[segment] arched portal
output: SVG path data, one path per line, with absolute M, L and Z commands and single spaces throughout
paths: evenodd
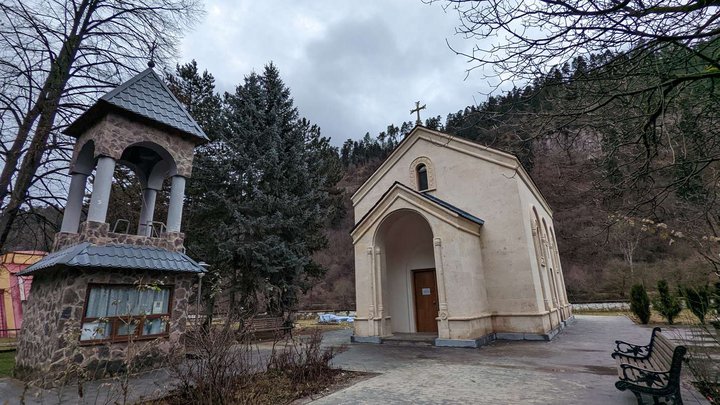
M 379 227 L 375 237 L 375 245 L 380 253 L 378 289 L 382 304 L 379 310 L 383 312 L 385 333 L 398 333 L 437 332 L 438 328 L 437 320 L 439 303 L 435 267 L 433 233 L 429 223 L 420 213 L 406 208 L 389 214 Z

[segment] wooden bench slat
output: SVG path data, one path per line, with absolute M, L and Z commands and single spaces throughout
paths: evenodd
M 638 356 L 631 354 L 624 354 L 618 350 L 626 350 L 617 345 L 613 356 L 616 360 L 619 380 L 615 385 L 620 390 L 629 390 L 633 392 L 639 404 L 642 404 L 641 392 L 651 395 L 655 398 L 664 397 L 672 397 L 676 403 L 682 403 L 679 383 L 682 363 L 682 359 L 686 352 L 686 347 L 677 345 L 661 333 L 660 328 L 654 328 L 648 349 Z

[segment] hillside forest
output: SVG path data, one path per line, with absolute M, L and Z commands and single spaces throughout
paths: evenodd
M 531 175 L 552 208 L 567 290 L 571 302 L 627 300 L 630 286 L 639 282 L 651 289 L 663 278 L 673 286 L 697 286 L 719 282 L 718 174 L 717 159 L 720 155 L 717 78 L 709 78 L 662 91 L 660 84 L 669 76 L 710 70 L 704 59 L 689 57 L 687 48 L 670 48 L 645 56 L 631 68 L 623 62 L 634 54 L 617 55 L 609 52 L 577 57 L 528 84 L 451 113 L 427 119 L 423 125 L 515 154 Z M 324 279 L 303 298 L 304 305 L 315 309 L 331 303 L 340 308 L 353 308 L 353 261 L 349 231 L 354 221 L 349 214 L 337 225 L 327 229 L 332 245 L 315 256 L 329 269 Z M 409 121 L 373 136 L 366 134 L 361 140 L 347 140 L 339 150 L 345 173 L 339 185 L 345 190 L 345 208 L 351 213 L 349 197 L 414 126 Z M 648 94 L 631 90 L 657 86 L 659 91 Z M 713 47 L 717 44 L 702 44 L 698 47 Z
M 655 93 L 626 91 L 620 96 L 608 96 L 621 85 L 625 90 L 648 86 L 666 74 L 707 69 L 704 61 L 686 56 L 687 49 L 669 47 L 631 67 L 618 61 L 633 54 L 616 55 L 609 52 L 579 56 L 533 81 L 456 112 L 426 119 L 423 125 L 515 154 L 531 175 L 552 208 L 568 294 L 572 302 L 626 299 L 632 285 L 640 282 L 651 288 L 662 278 L 674 285 L 694 286 L 718 282 L 720 219 L 717 191 L 720 139 L 717 135 L 719 91 L 716 77 L 700 80 Z M 197 150 L 194 173 L 189 183 L 184 226 L 189 254 L 211 263 L 215 269 L 205 298 L 222 301 L 225 308 L 246 308 L 354 309 L 354 258 L 349 232 L 354 222 L 350 197 L 415 125 L 411 121 L 391 124 L 379 134 L 349 139 L 336 149 L 317 127 L 301 117 L 276 65 L 269 64 L 261 74 L 251 73 L 232 92 L 218 93 L 212 73 L 202 72 L 194 61 L 164 74 L 168 85 L 213 141 Z M 25 210 L 14 225 L 4 249 L 48 249 L 61 215 L 53 204 L 36 204 Z M 129 170 L 117 170 L 109 222 L 122 218 L 137 224 L 140 186 Z M 603 104 L 587 109 L 583 102 L 603 99 Z M 652 109 L 654 98 L 662 98 L 661 110 Z M 158 204 L 156 217 L 163 217 L 164 204 Z

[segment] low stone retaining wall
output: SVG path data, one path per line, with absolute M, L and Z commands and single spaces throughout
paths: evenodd
M 587 311 L 621 311 L 630 309 L 630 304 L 627 302 L 602 302 L 600 303 L 590 303 L 572 304 L 573 311 L 580 311 L 578 312 Z

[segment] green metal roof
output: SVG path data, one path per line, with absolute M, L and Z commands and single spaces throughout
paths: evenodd
M 192 138 L 196 143 L 203 143 L 209 140 L 207 136 L 152 68 L 148 68 L 106 94 L 67 128 L 64 133 L 74 136 L 79 136 L 106 113 L 112 110 L 133 114 L 147 120 L 151 123 L 172 128 Z
M 140 246 L 121 244 L 95 245 L 88 242 L 83 242 L 50 254 L 17 274 L 21 276 L 31 275 L 40 271 L 46 271 L 58 267 L 83 268 L 103 268 L 149 270 L 173 272 L 201 273 L 206 271 L 198 263 L 183 253 L 170 251 L 152 246 Z

